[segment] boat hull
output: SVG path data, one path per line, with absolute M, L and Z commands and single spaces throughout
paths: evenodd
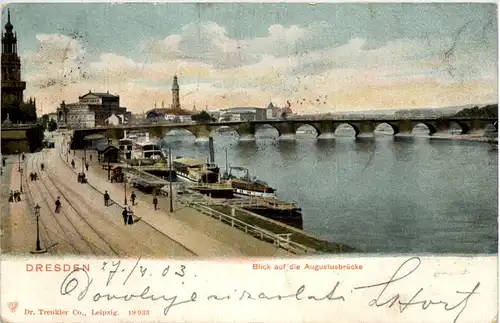
M 272 208 L 264 207 L 244 207 L 244 209 L 257 214 L 276 221 L 292 226 L 301 230 L 303 229 L 303 220 L 300 208 L 293 209 L 288 209 L 284 210 Z

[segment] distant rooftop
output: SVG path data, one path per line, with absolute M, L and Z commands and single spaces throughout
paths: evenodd
M 86 94 L 80 97 L 81 98 L 83 98 L 88 95 L 94 95 L 101 98 L 117 98 L 120 97 L 109 93 L 109 91 L 105 93 L 99 92 L 91 92 L 91 90 L 88 90 L 90 91 Z

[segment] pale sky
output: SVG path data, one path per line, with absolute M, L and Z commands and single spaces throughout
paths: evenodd
M 156 100 L 158 106 L 171 104 L 171 85 L 174 74 L 179 76 L 182 108 L 217 109 L 238 106 L 266 106 L 270 101 L 281 106 L 290 101 L 294 112 L 307 113 L 338 111 L 435 107 L 480 103 L 498 102 L 497 17 L 495 4 L 237 4 L 233 3 L 219 4 L 10 4 L 4 7 L 2 25 L 6 23 L 7 7 L 11 9 L 11 20 L 18 37 L 23 79 L 28 82 L 24 97 L 35 96 L 44 113 L 54 111 L 62 100 L 74 102 L 89 90 L 119 94 L 122 105 L 134 112 L 152 109 Z

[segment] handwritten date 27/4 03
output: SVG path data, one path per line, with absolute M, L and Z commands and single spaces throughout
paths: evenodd
M 126 285 L 130 278 L 133 274 L 138 275 L 141 277 L 149 276 L 151 277 L 155 276 L 159 276 L 164 277 L 170 274 L 172 274 L 183 278 L 186 274 L 186 265 L 179 265 L 178 268 L 173 268 L 172 269 L 170 265 L 166 265 L 160 273 L 156 273 L 150 270 L 144 265 L 139 265 L 141 258 L 139 258 L 131 269 L 123 267 L 121 260 L 107 262 L 103 262 L 101 267 L 101 271 L 109 273 L 106 282 L 106 286 L 109 286 L 116 274 L 123 273 L 127 275 L 122 282 L 122 285 Z

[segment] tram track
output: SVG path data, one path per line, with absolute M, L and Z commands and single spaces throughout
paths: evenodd
M 186 251 L 195 256 L 198 256 L 198 254 L 180 242 L 161 231 L 154 226 L 147 222 L 143 220 L 142 220 L 136 224 L 137 225 L 138 223 L 142 223 L 159 235 L 173 242 L 177 245 L 184 249 Z M 57 153 L 62 162 L 66 165 L 67 168 L 75 174 L 79 173 L 74 169 L 64 160 L 62 155 L 62 151 L 57 152 Z M 97 188 L 93 185 L 89 183 L 87 183 L 88 186 L 101 195 L 104 195 L 104 192 Z M 123 209 L 123 206 L 115 200 L 111 199 L 112 202 Z
M 42 245 L 46 247 L 49 253 L 54 254 L 54 249 L 47 248 L 56 244 L 58 244 L 51 238 L 56 236 L 55 232 L 49 229 L 43 220 L 39 221 L 42 233 L 40 236 L 40 241 Z M 21 179 L 24 183 L 24 190 L 27 194 L 26 201 L 30 210 L 35 209 L 35 199 L 31 191 L 31 188 L 27 179 L 26 171 Z M 33 159 L 33 156 L 29 156 L 28 158 Z M 46 202 L 43 198 L 42 201 Z M 73 249 L 74 251 L 74 246 Z
M 63 207 L 61 208 L 61 212 L 74 230 L 80 238 L 91 250 L 94 255 L 107 255 L 111 254 L 119 256 L 120 254 L 96 229 L 83 215 L 82 212 L 75 207 L 68 196 L 56 184 L 50 176 L 46 169 L 42 172 L 45 173 L 49 183 L 59 192 L 57 195 L 62 197 L 67 202 L 66 204 L 75 212 L 71 212 L 77 215 L 78 219 L 82 221 L 87 225 L 83 226 L 90 229 L 92 234 L 98 237 L 98 240 L 103 242 L 105 246 L 100 247 L 93 243 L 80 232 L 82 231 L 78 229 L 65 211 Z M 41 168 L 39 163 L 37 163 L 37 169 L 40 176 L 40 180 L 47 190 L 51 196 L 55 203 L 56 200 L 55 195 L 51 191 L 47 182 L 43 180 Z
M 76 254 L 83 253 L 76 245 L 74 240 L 71 235 L 75 235 L 75 233 L 68 231 L 65 227 L 62 222 L 62 218 L 56 216 L 52 211 L 53 205 L 45 198 L 44 198 L 42 190 L 39 189 L 41 199 L 47 207 L 48 212 L 54 220 L 60 230 L 60 231 L 65 238 L 63 240 L 65 244 L 63 246 L 69 247 L 70 251 Z M 31 185 L 37 186 L 39 181 L 29 182 L 27 178 L 28 176 L 26 171 L 26 180 L 28 185 L 26 185 L 30 191 L 30 196 L 34 203 L 34 198 L 31 192 L 31 187 L 30 183 L 34 183 Z M 37 158 L 35 155 L 31 155 L 31 161 L 32 169 L 36 172 L 35 162 Z M 51 197 L 54 203 L 55 201 L 54 195 L 50 191 L 44 184 L 46 190 Z M 68 219 L 67 215 L 63 212 L 62 214 L 72 226 L 72 222 Z M 50 230 L 53 236 L 61 236 L 61 233 L 56 233 Z M 42 219 L 41 221 L 47 229 L 47 226 Z M 40 180 L 43 185 L 43 181 L 40 173 Z M 78 230 L 73 226 L 76 231 L 76 235 L 78 235 Z M 90 246 L 89 246 L 91 250 L 95 253 L 94 249 Z M 53 241 L 48 243 L 55 242 Z M 44 245 L 47 246 L 47 244 Z

